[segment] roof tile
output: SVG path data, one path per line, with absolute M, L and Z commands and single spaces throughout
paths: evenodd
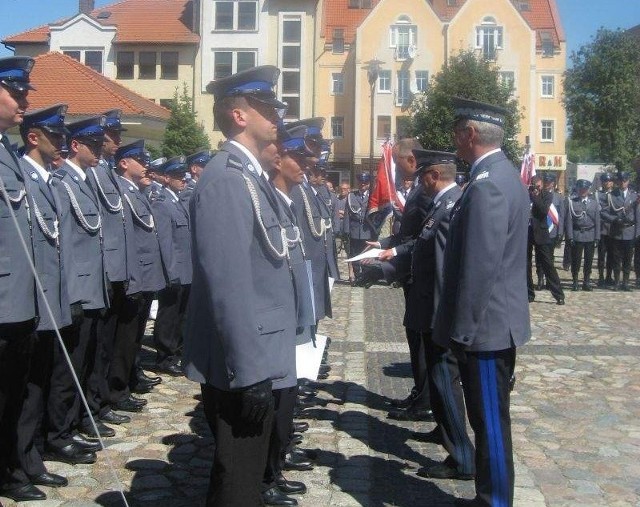
M 170 115 L 168 110 L 96 72 L 92 69 L 61 53 L 51 52 L 36 57 L 34 67 L 30 75 L 30 79 L 36 90 L 29 92 L 30 109 L 42 108 L 57 103 L 65 103 L 69 106 L 68 115 L 86 115 L 99 114 L 107 110 L 117 108 L 122 110 L 124 116 L 146 116 L 167 121 Z

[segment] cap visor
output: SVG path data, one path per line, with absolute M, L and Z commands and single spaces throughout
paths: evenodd
M 287 104 L 280 101 L 275 98 L 264 98 L 253 95 L 247 95 L 252 98 L 252 99 L 270 106 L 276 109 L 287 109 Z

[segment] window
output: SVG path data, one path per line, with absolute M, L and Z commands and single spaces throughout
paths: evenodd
M 344 54 L 344 29 L 334 29 L 333 31 L 332 54 Z
M 411 20 L 406 16 L 400 16 L 394 25 L 390 26 L 390 47 L 395 48 L 395 59 L 401 61 L 410 58 L 411 53 L 410 48 L 414 48 L 417 44 L 417 27 L 411 24 Z
M 133 79 L 134 75 L 134 53 L 131 51 L 121 51 L 117 53 L 117 70 L 116 79 Z
M 428 77 L 428 71 L 416 71 L 415 76 L 416 90 L 419 92 L 423 92 L 427 91 L 429 78 Z
M 408 71 L 398 71 L 397 74 L 396 102 L 396 105 L 401 106 L 405 106 L 409 104 L 411 99 L 410 86 L 410 79 Z
M 103 66 L 102 55 L 103 55 L 102 51 L 90 50 L 85 51 L 85 59 L 84 61 L 85 65 L 91 68 L 98 73 L 102 74 Z
M 279 44 L 280 60 L 280 66 L 282 70 L 282 75 L 281 88 L 280 92 L 282 101 L 288 104 L 286 115 L 286 119 L 299 119 L 300 113 L 302 78 L 301 68 L 303 64 L 302 51 L 302 19 L 300 15 L 284 15 L 281 20 L 281 39 Z
M 256 66 L 256 51 L 234 51 L 228 50 L 226 51 L 215 51 L 213 55 L 214 59 L 214 80 L 229 76 L 240 71 Z
M 229 30 L 244 31 L 253 31 L 257 30 L 258 9 L 258 0 L 252 1 L 214 1 L 214 30 L 221 31 Z
M 331 117 L 331 131 L 333 139 L 340 139 L 344 137 L 344 117 Z
M 481 26 L 476 28 L 476 48 L 482 50 L 483 57 L 487 60 L 497 60 L 497 49 L 503 49 L 503 27 L 497 25 L 495 19 L 491 17 L 485 17 L 482 22 Z
M 378 77 L 378 93 L 391 93 L 391 70 L 380 70 Z
M 71 50 L 67 50 L 62 53 L 79 62 L 81 62 L 81 51 Z
M 515 90 L 515 73 L 512 71 L 500 71 L 499 74 L 500 83 L 504 86 L 511 90 Z
M 541 142 L 554 142 L 554 120 L 541 120 Z
M 344 76 L 342 72 L 338 73 L 332 73 L 331 90 L 332 95 L 342 95 L 344 92 Z
M 103 50 L 91 50 L 88 49 L 84 50 L 64 50 L 62 53 L 91 68 L 98 73 L 102 73 L 103 69 Z
M 348 8 L 360 8 L 362 9 L 367 8 L 371 8 L 372 4 L 371 0 L 349 0 L 348 4 Z
M 156 52 L 148 52 L 144 51 L 139 53 L 139 79 L 156 79 L 156 60 L 157 56 Z
M 518 3 L 518 7 L 520 11 L 529 11 L 531 10 L 530 1 L 528 0 L 520 0 Z
M 178 79 L 178 62 L 179 56 L 178 52 L 166 52 L 162 51 L 161 54 L 161 79 Z
M 554 95 L 554 76 L 541 76 L 541 82 L 542 88 L 541 93 L 542 97 L 548 98 L 552 98 Z
M 553 39 L 551 33 L 546 31 L 542 31 L 540 35 L 542 46 L 542 52 L 544 57 L 553 57 L 555 50 Z
M 391 116 L 377 116 L 377 133 L 376 137 L 379 139 L 386 139 L 390 138 L 391 134 Z

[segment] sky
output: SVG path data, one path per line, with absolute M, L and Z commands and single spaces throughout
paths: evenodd
M 582 45 L 590 42 L 591 38 L 601 26 L 611 29 L 621 28 L 626 29 L 640 24 L 640 0 L 556 0 L 558 5 L 567 40 L 568 54 L 576 50 Z M 13 34 L 62 18 L 68 17 L 76 13 L 78 9 L 78 0 L 0 0 L 0 39 Z M 104 6 L 114 2 L 110 0 L 96 0 L 96 7 Z M 0 44 L 0 56 L 8 56 L 12 54 Z

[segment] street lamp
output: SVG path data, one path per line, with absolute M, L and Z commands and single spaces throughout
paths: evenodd
M 369 171 L 372 182 L 373 180 L 373 161 L 374 139 L 374 110 L 375 88 L 375 84 L 379 76 L 380 69 L 380 65 L 386 63 L 374 57 L 371 61 L 365 62 L 366 66 L 364 67 L 367 71 L 367 76 L 370 87 L 370 139 L 369 162 Z

